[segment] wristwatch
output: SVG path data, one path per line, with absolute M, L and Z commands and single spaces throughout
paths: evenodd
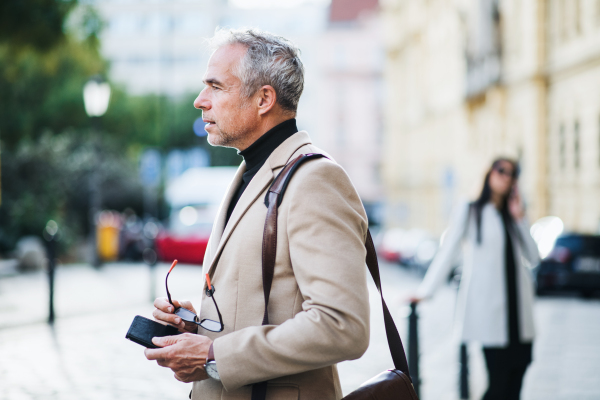
M 211 343 L 208 354 L 206 363 L 204 366 L 207 373 L 209 377 L 215 380 L 220 381 L 220 377 L 217 368 L 216 362 L 214 358 L 213 344 Z

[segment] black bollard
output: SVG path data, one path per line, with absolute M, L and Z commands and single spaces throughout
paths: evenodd
M 419 359 L 418 325 L 418 316 L 416 311 L 417 303 L 412 301 L 410 305 L 411 311 L 409 316 L 408 343 L 408 360 L 409 368 L 414 389 L 418 397 L 420 396 Z
M 469 399 L 469 380 L 468 359 L 467 346 L 463 343 L 460 347 L 460 374 L 459 383 L 460 399 L 463 400 Z
M 155 269 L 156 264 L 154 262 L 153 264 L 149 264 L 150 282 L 149 299 L 153 304 L 156 298 L 156 271 L 155 273 L 156 267 Z
M 155 250 L 151 247 L 148 247 L 143 250 L 142 256 L 145 263 L 149 266 L 150 282 L 150 288 L 149 295 L 150 293 L 149 300 L 153 303 L 156 297 L 156 273 L 157 255 Z
M 46 241 L 46 246 L 48 262 L 48 270 L 49 296 L 49 310 L 48 323 L 53 324 L 55 319 L 54 302 L 54 286 L 56 263 L 56 243 L 58 239 L 58 226 L 55 221 L 50 220 L 47 224 L 43 232 L 43 236 Z

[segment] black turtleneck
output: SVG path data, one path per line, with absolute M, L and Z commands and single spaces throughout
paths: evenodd
M 254 176 L 263 165 L 274 150 L 287 139 L 298 132 L 295 119 L 290 119 L 274 127 L 263 135 L 245 150 L 238 152 L 244 159 L 246 166 L 246 170 L 242 177 L 242 182 L 232 199 L 227 211 L 226 224 L 229 220 L 232 213 L 240 197 Z

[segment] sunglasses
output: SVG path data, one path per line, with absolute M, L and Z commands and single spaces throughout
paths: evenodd
M 508 170 L 503 167 L 498 167 L 494 169 L 500 174 L 508 177 L 515 178 L 517 177 L 517 171 L 515 170 Z
M 179 316 L 183 320 L 187 322 L 194 323 L 211 332 L 220 332 L 224 330 L 224 326 L 220 312 L 214 296 L 215 288 L 211 283 L 208 273 L 206 276 L 208 286 L 206 290 L 207 296 L 211 297 L 216 308 L 219 319 L 219 321 L 215 321 L 210 319 L 204 319 L 199 322 L 199 318 L 194 312 L 182 307 L 177 308 L 173 303 L 171 297 L 168 286 L 168 278 L 171 272 L 176 265 L 178 261 L 174 260 L 166 276 L 165 282 L 167 295 L 169 303 L 173 306 L 175 310 L 174 314 Z

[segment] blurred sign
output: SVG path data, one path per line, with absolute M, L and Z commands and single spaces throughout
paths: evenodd
M 161 156 L 159 151 L 154 149 L 149 149 L 144 151 L 141 157 L 140 164 L 140 176 L 143 184 L 149 186 L 158 186 L 160 181 L 161 165 Z
M 199 137 L 203 137 L 207 135 L 208 134 L 206 130 L 205 129 L 206 123 L 202 120 L 201 116 L 194 121 L 193 126 L 193 130 L 195 134 Z
M 172 179 L 182 174 L 185 170 L 185 166 L 184 153 L 180 150 L 172 150 L 167 154 L 166 161 L 166 172 L 168 180 Z

